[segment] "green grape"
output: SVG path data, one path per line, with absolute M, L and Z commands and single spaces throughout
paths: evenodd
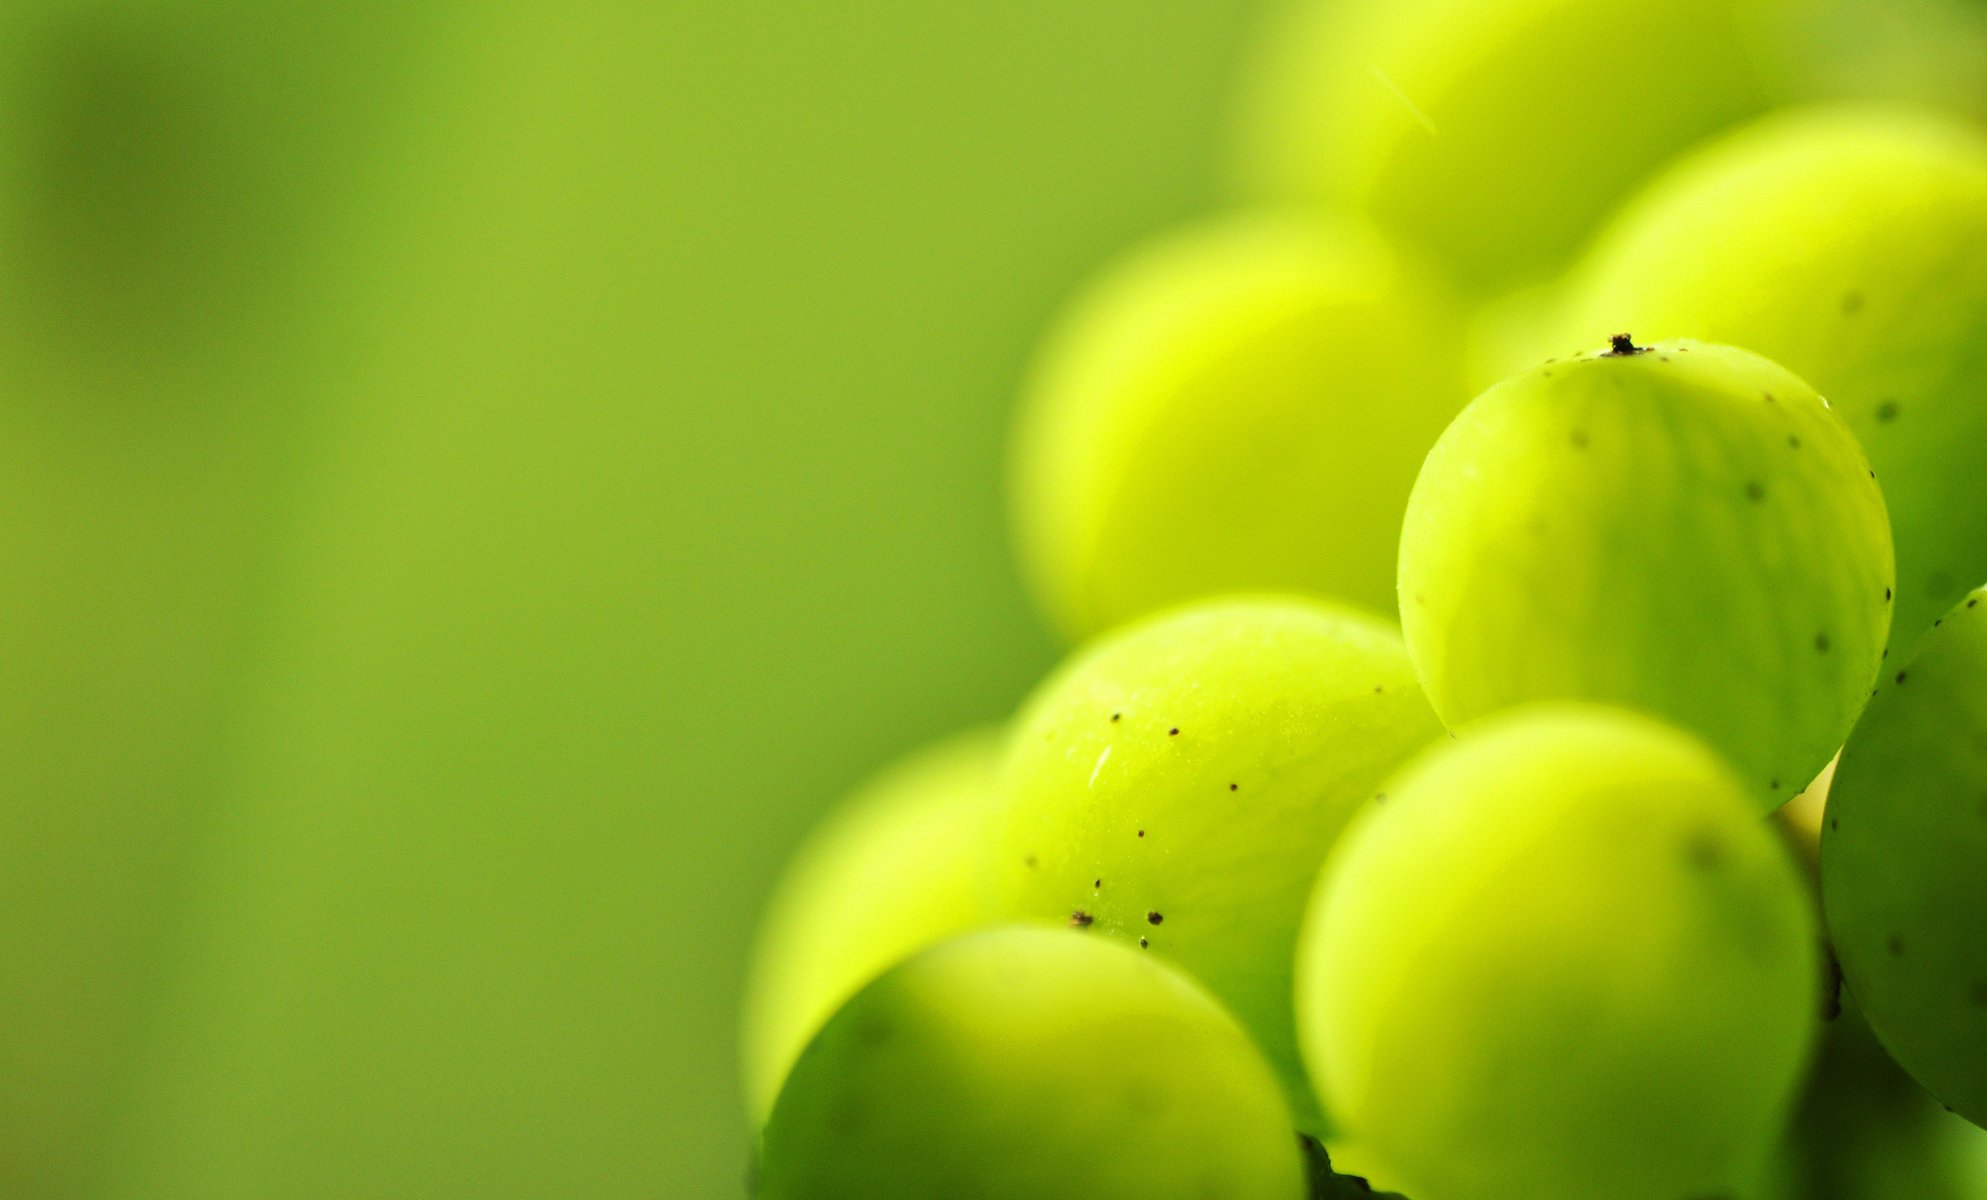
M 1738 764 L 1762 806 L 1778 807 L 1815 777 L 1847 735 L 1880 665 L 1892 597 L 1891 551 L 1882 495 L 1855 440 L 1810 387 L 1766 359 L 1732 348 L 1680 341 L 1641 349 L 1619 336 L 1615 348 L 1541 366 L 1488 390 L 1465 410 L 1432 450 L 1410 502 L 1401 549 L 1400 575 L 1406 642 L 1435 707 L 1452 725 L 1531 700 L 1593 700 L 1644 710 L 1696 732 Z
M 1670 158 L 1710 134 L 1766 108 L 1766 87 L 1746 37 L 1744 15 L 1757 0 L 1677 0 L 1658 6 L 1643 0 L 1299 0 L 1287 25 L 1279 28 L 1243 117 L 1240 186 L 1254 195 L 1320 200 L 1364 214 L 1437 253 L 1472 291 L 1490 293 L 1552 275 L 1622 196 Z
M 1987 1125 L 1987 605 L 1981 588 L 1945 616 L 1881 688 L 1844 749 L 1831 792 L 1822 839 L 1822 878 L 1828 921 L 1847 985 L 1882 1042 L 1902 1066 L 1944 1103 L 1976 1124 Z
M 885 973 L 836 1013 L 798 1060 L 763 1135 L 758 1200 L 1203 1200 L 1295 1200 L 1303 1194 L 1303 1165 L 1276 1082 L 1233 1018 L 1188 978 L 1135 951 L 1057 930 L 1004 927 L 939 944 Z
M 1388 784 L 1388 800 L 1362 814 L 1327 862 L 1307 919 L 1298 958 L 1297 1005 L 1305 1055 L 1330 1116 L 1377 1158 L 1408 1196 L 1464 1200 L 1663 1200 L 1712 1195 L 1753 1178 L 1787 1115 L 1816 1022 L 1819 973 L 1815 919 L 1788 851 L 1755 815 L 1747 790 L 1726 765 L 1693 738 L 1638 714 L 1585 706 L 1542 706 L 1498 717 L 1433 750 Z
M 1255 214 L 1192 230 L 1139 252 L 1110 271 L 1073 305 L 1039 356 L 1018 418 L 1011 474 L 1017 542 L 1035 593 L 1063 632 L 1079 638 L 1173 603 L 1222 592 L 1275 589 L 1321 594 L 1392 613 L 1392 566 L 1402 510 L 1423 454 L 1464 401 L 1460 320 L 1428 274 L 1367 230 Z
M 826 1019 L 867 981 L 910 953 L 983 922 L 988 912 L 981 871 L 1001 739 L 989 731 L 963 735 L 914 755 L 879 774 L 840 806 L 810 837 L 792 862 L 764 917 L 743 1005 L 742 1038 L 745 1091 L 753 1116 L 763 1122 L 794 1059 Z
M 1865 448 L 1883 483 L 1896 541 L 1899 594 L 1894 629 L 1904 648 L 1972 584 L 1987 578 L 1987 479 L 1970 451 L 1987 437 L 1987 253 L 1987 137 L 1943 118 L 1901 110 L 1855 107 L 1778 114 L 1725 138 L 1677 165 L 1625 209 L 1575 274 L 1566 329 L 1631 328 L 1649 337 L 1694 337 L 1746 347 L 1782 363 L 1826 395 Z
M 1779 102 L 1807 102 L 1826 99 L 1881 99 L 1925 104 L 1978 117 L 1987 115 L 1987 7 L 1978 0 L 1765 0 L 1757 6 L 1758 41 L 1768 73 L 1770 94 Z
M 1786 1194 L 1804 1200 L 1895 1200 L 1987 1200 L 1987 1133 L 1944 1111 L 1889 1059 L 1847 996 L 1840 1017 L 1828 1027 L 1821 1054 L 1783 1154 L 1791 1184 Z
M 1319 863 L 1347 821 L 1395 766 L 1442 731 L 1421 693 L 1397 634 L 1376 620 L 1298 600 L 1228 599 L 1194 605 L 1126 628 L 1080 654 L 1043 685 L 1018 717 L 1003 777 L 996 865 L 1005 911 L 1020 918 L 1059 921 L 1169 957 L 1193 973 L 1237 1013 L 1282 1075 L 1303 1124 L 1316 1131 L 1317 1117 L 1297 1054 L 1291 1006 L 1291 959 L 1301 914 Z

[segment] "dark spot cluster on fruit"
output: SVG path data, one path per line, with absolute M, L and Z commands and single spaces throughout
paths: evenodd
M 1628 357 L 1648 353 L 1650 348 L 1635 346 L 1630 333 L 1619 333 L 1611 336 L 1609 340 L 1609 349 L 1603 353 L 1602 357 Z
M 1148 924 L 1157 926 L 1163 923 L 1164 919 L 1164 915 L 1156 911 L 1147 911 L 1146 918 Z
M 1088 928 L 1093 924 L 1095 919 L 1093 915 L 1084 909 L 1077 909 L 1072 912 L 1069 918 L 1069 925 L 1074 928 Z

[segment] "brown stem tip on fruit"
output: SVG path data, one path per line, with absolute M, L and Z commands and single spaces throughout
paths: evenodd
M 1634 344 L 1631 335 L 1627 333 L 1621 333 L 1610 336 L 1610 348 L 1604 356 L 1623 357 L 1637 355 L 1649 352 L 1649 347 L 1639 347 Z

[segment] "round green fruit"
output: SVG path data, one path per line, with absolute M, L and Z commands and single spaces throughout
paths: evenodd
M 1001 738 L 985 730 L 940 743 L 888 768 L 851 796 L 810 837 L 789 866 L 763 920 L 743 1005 L 741 1045 L 747 1100 L 755 1117 L 763 1121 L 793 1060 L 825 1020 L 867 981 L 916 950 L 982 923 L 987 916 L 983 863 Z
M 1320 863 L 1345 824 L 1394 767 L 1443 731 L 1419 690 L 1398 635 L 1377 620 L 1294 599 L 1210 601 L 1132 625 L 1083 652 L 1044 684 L 1017 719 L 1003 776 L 996 863 L 1006 912 L 1019 918 L 1063 922 L 1171 959 L 1187 968 L 1238 1014 L 1281 1073 L 1306 1125 L 1316 1126 L 1296 1049 L 1291 1006 L 1291 959 L 1303 907 Z
M 1305 591 L 1392 613 L 1392 563 L 1407 495 L 1426 449 L 1464 402 L 1461 323 L 1437 283 L 1368 230 L 1275 216 L 1246 216 L 1176 235 L 1117 265 L 1072 306 L 1048 340 L 1033 371 L 1017 422 L 1011 475 L 1017 545 L 1037 599 L 1064 633 L 1079 638 L 1174 603 L 1227 591 Z
M 1430 248 L 1474 292 L 1489 294 L 1554 274 L 1614 205 L 1660 165 L 1706 136 L 1767 108 L 1766 85 L 1745 35 L 1751 0 L 1679 0 L 1652 6 L 1644 0 L 1300 0 L 1276 35 L 1244 112 L 1240 176 L 1252 195 L 1321 201 L 1373 217 L 1382 227 Z
M 1713 1195 L 1752 1178 L 1776 1141 L 1804 1065 L 1820 1005 L 1816 926 L 1796 868 L 1731 769 L 1694 738 L 1640 715 L 1585 706 L 1545 706 L 1500 717 L 1432 750 L 1388 785 L 1388 799 L 1355 822 L 1327 863 L 1305 927 L 1296 982 L 1304 1051 L 1330 1117 L 1383 1163 L 1406 1195 L 1484 1200 L 1663 1200 Z
M 1024 928 L 989 930 L 935 946 L 880 976 L 834 1016 L 798 1060 L 763 1136 L 758 1200 L 1206 1200 L 1297 1200 L 1305 1191 L 1299 1148 L 1274 1079 L 1235 1021 L 1199 987 L 1148 955 L 1063 931 Z
M 1882 686 L 1844 749 L 1831 792 L 1822 837 L 1822 876 L 1828 923 L 1849 989 L 1887 1050 L 1927 1089 L 1962 1116 L 1987 1127 L 1987 589 L 1981 589 L 1947 614 Z
M 1737 764 L 1763 809 L 1783 804 L 1819 773 L 1847 735 L 1879 668 L 1889 619 L 1893 562 L 1882 494 L 1855 440 L 1815 392 L 1782 368 L 1744 351 L 1686 341 L 1639 349 L 1622 336 L 1613 349 L 1546 364 L 1489 389 L 1461 414 L 1431 452 L 1410 501 L 1401 547 L 1400 584 L 1406 641 L 1435 708 L 1452 726 L 1518 704 L 1543 700 L 1591 700 L 1646 711 L 1697 733 Z
M 1697 152 L 1654 183 L 1617 218 L 1576 273 L 1565 329 L 1630 328 L 1650 338 L 1689 337 L 1743 346 L 1785 365 L 1826 395 L 1863 445 L 1884 487 L 1896 541 L 1898 592 L 1894 636 L 1904 649 L 1970 586 L 1987 578 L 1987 477 L 1971 451 L 1987 439 L 1987 135 L 1946 118 L 1896 109 L 1849 107 L 1776 114 Z

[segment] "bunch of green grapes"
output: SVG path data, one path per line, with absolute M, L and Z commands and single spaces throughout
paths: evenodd
M 1876 1033 L 1897 1061 L 1947 1106 L 1976 1124 L 1987 1125 L 1987 589 L 1979 589 L 1948 613 L 1884 683 L 1844 749 L 1830 796 L 1822 837 L 1822 875 L 1828 922 L 1847 985 Z
M 1755 0 L 1679 0 L 1656 6 L 1640 0 L 1297 0 L 1258 73 L 1261 80 L 1244 109 L 1240 170 L 1243 189 L 1252 195 L 1311 200 L 1370 216 L 1384 228 L 1429 247 L 1474 293 L 1491 294 L 1552 275 L 1621 198 L 1661 165 L 1702 138 L 1767 108 L 1768 86 L 1748 37 Z
M 1567 342 L 1591 329 L 1632 328 L 1644 336 L 1701 338 L 1745 347 L 1782 363 L 1826 395 L 1868 453 L 1884 488 L 1894 529 L 1898 574 L 1897 641 L 1904 648 L 1967 589 L 1987 577 L 1987 478 L 1973 453 L 1987 435 L 1987 134 L 1943 117 L 1888 108 L 1848 107 L 1784 113 L 1765 119 L 1699 151 L 1653 182 L 1601 236 L 1576 274 L 1559 339 Z
M 1323 873 L 1305 928 L 1296 989 L 1304 1052 L 1329 1112 L 1410 1196 L 1475 1200 L 1664 1200 L 1716 1194 L 1754 1176 L 1788 1113 L 1821 1006 L 1814 916 L 1788 851 L 1758 819 L 1752 790 L 1697 740 L 1640 715 L 1585 706 L 1545 706 L 1498 718 L 1429 753 L 1387 786 L 1387 799 L 1350 828 Z
M 1040 352 L 1017 420 L 1011 473 L 1017 546 L 1037 599 L 1062 631 L 1076 639 L 1176 602 L 1237 590 L 1300 591 L 1393 612 L 1392 567 L 1403 509 L 1423 454 L 1465 400 L 1458 316 L 1440 285 L 1411 259 L 1365 228 L 1257 214 L 1230 218 L 1164 240 L 1119 263 L 1072 305 Z
M 1402 760 L 1441 734 L 1396 633 L 1378 620 L 1298 600 L 1207 601 L 1123 629 L 1079 655 L 1042 686 L 1017 718 L 1002 778 L 995 863 L 1005 914 L 1070 925 L 1168 958 L 1187 968 L 1235 1011 L 1280 1071 L 1306 1126 L 1317 1127 L 1295 1045 L 1291 1000 L 1292 956 L 1301 914 L 1319 863 L 1346 823 Z
M 1205 991 L 1152 956 L 1068 931 L 1002 927 L 937 945 L 882 975 L 837 1012 L 797 1061 L 762 1137 L 757 1200 L 1208 1200 L 1297 1200 L 1303 1193 L 1303 1165 L 1276 1082 L 1240 1027 Z
M 1803 788 L 1834 755 L 1867 697 L 1884 651 L 1893 592 L 1891 546 L 1882 493 L 1855 439 L 1813 390 L 1779 366 L 1740 350 L 1686 341 L 1638 347 L 1622 336 L 1612 348 L 1542 365 L 1484 392 L 1449 428 L 1430 454 L 1410 503 L 1399 557 L 1406 642 L 1435 708 L 1452 725 L 1533 700 L 1589 700 L 1644 710 L 1696 732 L 1737 764 L 1763 808 L 1777 807 Z
M 791 1063 L 826 1018 L 869 979 L 918 949 L 983 922 L 988 914 L 981 863 L 1000 745 L 997 733 L 986 731 L 963 735 L 924 750 L 885 770 L 836 809 L 795 856 L 766 912 L 743 1004 L 741 1045 L 748 1103 L 756 1119 L 764 1120 Z

